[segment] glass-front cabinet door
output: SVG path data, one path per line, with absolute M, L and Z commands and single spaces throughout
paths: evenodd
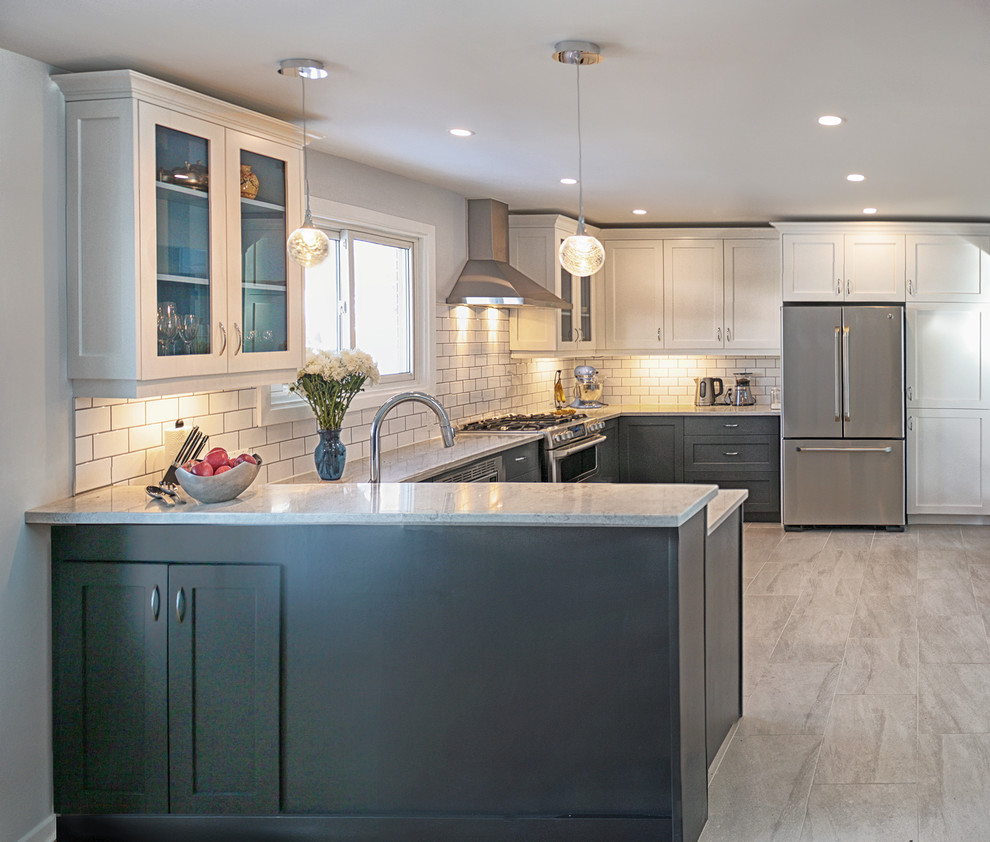
M 575 277 L 558 263 L 557 268 L 559 275 L 559 296 L 572 304 L 572 310 L 560 310 L 560 333 L 558 346 L 563 349 L 577 349 L 583 347 L 581 343 L 593 343 L 596 337 L 593 335 L 591 281 L 590 277 Z M 563 238 L 558 238 L 558 247 L 563 242 Z
M 290 294 L 290 290 L 299 288 L 302 282 L 302 269 L 287 258 L 286 243 L 288 235 L 301 224 L 301 197 L 299 177 L 299 152 L 288 146 L 228 130 L 226 151 L 228 178 L 236 188 L 228 206 L 228 278 L 227 305 L 232 325 L 231 346 L 228 365 L 230 370 L 245 371 L 298 365 L 302 332 L 301 295 Z
M 145 103 L 140 103 L 140 126 L 142 146 L 140 188 L 142 273 L 141 312 L 142 378 L 160 378 L 224 372 L 228 368 L 223 354 L 225 261 L 222 245 L 225 222 L 224 169 L 224 131 L 222 127 Z

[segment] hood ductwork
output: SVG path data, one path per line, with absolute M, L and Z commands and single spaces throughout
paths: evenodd
M 505 307 L 537 307 L 571 309 L 571 304 L 555 295 L 517 270 L 509 264 L 508 231 L 508 205 L 491 199 L 468 200 L 468 259 L 445 302 L 454 305 Z

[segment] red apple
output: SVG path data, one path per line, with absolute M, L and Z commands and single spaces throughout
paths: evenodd
M 239 464 L 243 462 L 246 462 L 250 464 L 257 465 L 257 461 L 253 455 L 246 453 L 242 453 L 234 459 L 235 464 Z
M 226 464 L 229 458 L 227 451 L 224 448 L 218 447 L 209 451 L 206 455 L 204 461 L 208 462 L 214 470 L 222 465 Z
M 212 476 L 214 473 L 214 467 L 209 461 L 204 460 L 192 466 L 190 473 L 200 476 Z
M 181 466 L 183 470 L 190 471 L 194 464 L 195 463 L 191 460 L 184 462 Z
M 235 467 L 238 463 L 235 458 L 231 457 L 229 457 L 227 462 L 227 466 L 231 468 Z
M 220 466 L 214 471 L 214 475 L 218 475 L 228 471 L 232 470 L 231 466 L 226 464 Z

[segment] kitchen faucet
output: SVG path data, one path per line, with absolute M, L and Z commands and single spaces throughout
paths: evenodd
M 448 415 L 438 400 L 431 395 L 419 392 L 406 392 L 395 395 L 385 402 L 377 412 L 372 422 L 370 435 L 371 449 L 371 466 L 370 483 L 380 483 L 380 462 L 381 458 L 380 445 L 381 426 L 385 417 L 391 409 L 401 403 L 408 402 L 416 402 L 424 404 L 432 410 L 437 417 L 440 425 L 444 446 L 448 448 L 453 446 L 455 432 Z

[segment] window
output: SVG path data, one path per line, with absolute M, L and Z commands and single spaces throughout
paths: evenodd
M 434 226 L 315 198 L 311 199 L 313 222 L 326 232 L 331 241 L 331 251 L 325 263 L 305 271 L 304 317 L 307 347 L 334 349 L 356 347 L 373 355 L 383 376 L 380 384 L 359 395 L 352 404 L 353 410 L 379 405 L 399 390 L 433 390 L 434 287 Z M 259 389 L 259 423 L 263 425 L 303 419 L 312 416 L 307 404 L 289 391 L 287 384 Z

